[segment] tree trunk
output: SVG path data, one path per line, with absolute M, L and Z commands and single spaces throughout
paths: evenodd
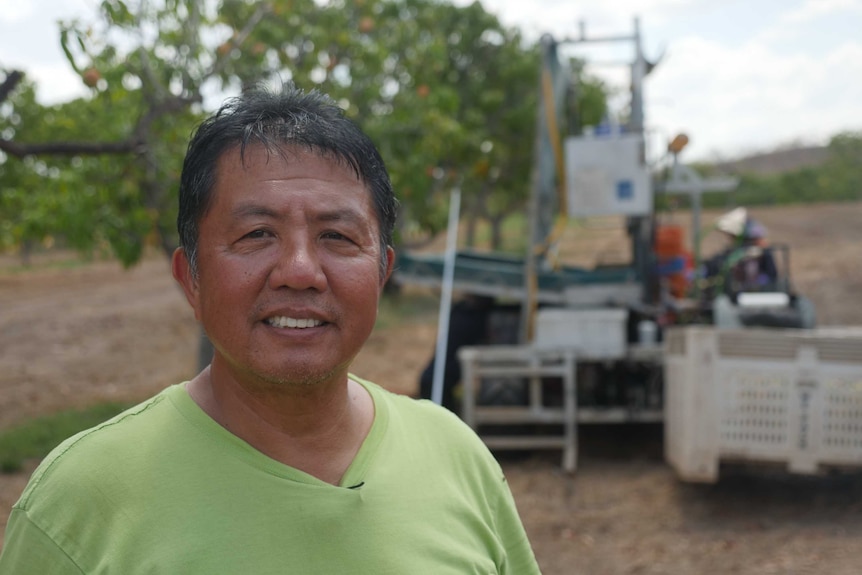
M 474 205 L 470 205 L 467 217 L 465 235 L 465 244 L 467 248 L 474 248 L 476 244 L 476 235 L 478 219 L 479 219 L 477 212 Z
M 491 249 L 494 251 L 502 251 L 502 245 L 503 241 L 502 232 L 502 226 L 504 218 L 500 217 L 490 218 L 489 220 L 491 235 Z
M 20 253 L 21 263 L 23 267 L 30 267 L 32 262 L 31 257 L 33 247 L 32 240 L 28 239 L 24 239 L 21 243 L 20 248 Z

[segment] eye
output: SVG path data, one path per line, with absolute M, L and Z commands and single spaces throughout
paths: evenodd
M 261 239 L 269 237 L 273 234 L 264 229 L 257 229 L 248 233 L 243 237 L 247 239 Z
M 336 240 L 351 241 L 348 237 L 339 232 L 335 231 L 328 231 L 321 234 L 322 239 L 327 239 Z

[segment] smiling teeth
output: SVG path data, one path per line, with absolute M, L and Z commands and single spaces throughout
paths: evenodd
M 322 321 L 311 319 L 298 319 L 281 316 L 269 318 L 266 321 L 272 326 L 280 328 L 295 328 L 302 329 L 319 326 L 323 324 Z

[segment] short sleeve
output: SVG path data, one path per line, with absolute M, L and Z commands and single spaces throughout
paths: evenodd
M 14 508 L 10 516 L 5 535 L 3 548 L 0 557 L 0 575 L 80 575 L 84 573 L 53 540 L 31 521 L 24 510 Z
M 499 487 L 499 495 L 495 515 L 497 532 L 505 550 L 506 558 L 501 575 L 539 575 L 540 571 L 530 544 L 517 510 L 515 502 L 505 478 L 503 478 Z

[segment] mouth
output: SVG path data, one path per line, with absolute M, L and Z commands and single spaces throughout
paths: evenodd
M 310 318 L 295 318 L 284 316 L 274 316 L 266 319 L 265 322 L 269 325 L 278 328 L 301 329 L 305 329 L 322 326 L 326 322 Z

